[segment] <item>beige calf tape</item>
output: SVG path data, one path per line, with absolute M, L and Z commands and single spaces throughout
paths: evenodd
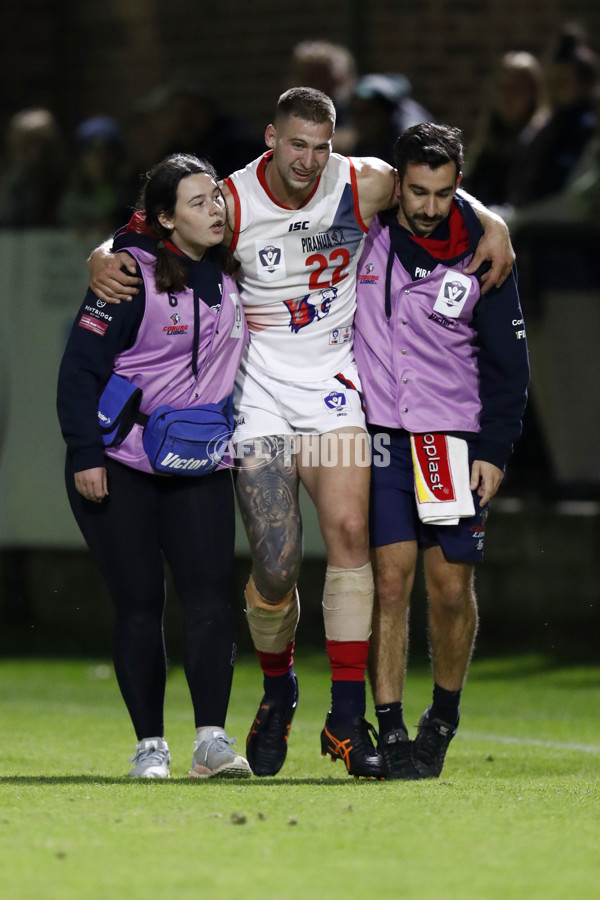
M 255 648 L 261 652 L 276 653 L 283 652 L 294 639 L 297 625 L 299 620 L 299 596 L 295 587 L 290 591 L 276 604 L 269 603 L 258 591 L 251 576 L 246 587 L 245 595 L 246 599 L 246 617 Z
M 344 641 L 364 641 L 370 638 L 374 591 L 371 564 L 368 563 L 361 568 L 347 569 L 327 565 L 323 601 L 323 614 L 327 640 Z

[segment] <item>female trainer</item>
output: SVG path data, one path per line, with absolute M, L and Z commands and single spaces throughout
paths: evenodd
M 235 651 L 233 614 L 229 599 L 234 547 L 234 502 L 231 472 L 223 459 L 232 425 L 232 389 L 248 334 L 235 279 L 235 262 L 222 243 L 227 211 L 211 165 L 188 154 L 173 154 L 154 167 L 146 178 L 137 215 L 115 236 L 115 247 L 132 255 L 143 283 L 132 303 L 108 306 L 89 289 L 73 325 L 60 368 L 57 411 L 67 448 L 66 485 L 73 513 L 107 583 L 115 610 L 114 661 L 116 676 L 138 740 L 130 777 L 169 778 L 170 756 L 163 725 L 166 661 L 163 625 L 165 599 L 163 555 L 169 564 L 184 613 L 184 668 L 193 704 L 196 732 L 190 777 L 250 776 L 248 761 L 238 754 L 224 728 L 232 680 Z

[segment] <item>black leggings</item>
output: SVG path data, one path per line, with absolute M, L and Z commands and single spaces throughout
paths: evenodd
M 191 695 L 196 727 L 207 725 L 224 726 L 231 688 L 235 650 L 233 610 L 230 603 L 235 529 L 233 488 L 229 470 L 200 477 L 168 477 L 143 473 L 106 458 L 109 497 L 99 504 L 87 501 L 75 490 L 73 472 L 67 461 L 66 472 L 67 490 L 73 513 L 107 583 L 115 608 L 114 661 L 116 676 L 138 739 L 165 734 L 163 710 L 167 666 L 163 627 L 165 592 L 163 553 L 170 566 L 175 587 L 184 608 L 184 668 Z

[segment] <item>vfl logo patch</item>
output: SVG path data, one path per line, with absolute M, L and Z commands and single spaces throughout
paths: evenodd
M 300 329 L 310 325 L 313 321 L 322 319 L 330 313 L 331 304 L 336 297 L 338 292 L 337 288 L 329 288 L 322 290 L 317 298 L 317 303 L 313 304 L 308 301 L 310 294 L 298 299 L 283 301 L 290 314 L 290 328 L 293 333 L 298 333 Z
M 260 241 L 256 240 L 255 245 L 257 276 L 260 281 L 267 282 L 271 282 L 286 277 L 285 254 L 283 246 L 269 243 L 265 244 L 264 240 Z
M 470 279 L 461 273 L 453 271 L 449 271 L 445 275 L 434 305 L 433 309 L 444 316 L 452 318 L 458 318 L 469 295 L 472 285 Z
M 328 394 L 323 396 L 323 401 L 326 407 L 331 414 L 342 415 L 346 415 L 350 405 L 347 395 L 344 392 L 332 391 Z
M 260 250 L 258 254 L 261 265 L 267 271 L 272 273 L 279 267 L 281 260 L 281 249 L 271 245 L 269 245 Z

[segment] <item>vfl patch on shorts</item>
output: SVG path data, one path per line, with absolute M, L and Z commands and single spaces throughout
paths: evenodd
M 352 408 L 349 396 L 344 392 L 335 390 L 321 396 L 325 407 L 330 414 L 339 417 L 346 416 Z

